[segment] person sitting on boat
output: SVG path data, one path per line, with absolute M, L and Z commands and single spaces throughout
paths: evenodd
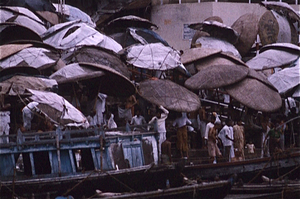
M 161 147 L 162 143 L 166 140 L 166 129 L 165 122 L 168 116 L 169 112 L 167 109 L 166 109 L 161 105 L 158 107 L 159 109 L 156 114 L 149 122 L 149 124 L 156 122 L 157 127 L 157 131 L 159 134 L 159 155 L 161 155 Z M 148 129 L 149 131 L 149 126 Z
M 186 113 L 181 113 L 181 117 L 177 117 L 173 123 L 174 128 L 175 127 L 177 126 L 177 141 L 176 145 L 178 150 L 180 151 L 181 157 L 182 159 L 183 157 L 183 152 L 187 153 L 185 154 L 187 155 L 183 158 L 188 158 L 188 149 L 189 151 L 188 144 L 187 126 L 187 125 L 191 125 L 191 122 L 187 117 Z
M 224 149 L 223 150 L 223 155 L 226 159 L 227 161 L 231 162 L 231 159 L 236 156 L 234 156 L 234 152 L 233 141 L 234 141 L 233 137 L 232 120 L 228 118 L 227 118 L 224 126 L 221 130 L 218 136 L 222 141 Z
M 221 128 L 221 121 L 217 118 L 212 128 L 210 128 L 208 135 L 208 152 L 210 159 L 214 160 L 213 161 L 213 164 L 216 164 L 217 162 L 216 156 L 217 157 L 223 156 L 222 155 L 217 145 L 217 130 Z
M 234 143 L 234 148 L 236 148 L 238 153 L 240 154 L 240 158 L 239 156 L 238 159 L 243 160 L 245 159 L 244 152 L 245 139 L 244 126 L 242 125 L 242 121 L 239 119 L 240 120 L 236 122 L 238 123 L 233 126 L 234 138 L 235 142 Z

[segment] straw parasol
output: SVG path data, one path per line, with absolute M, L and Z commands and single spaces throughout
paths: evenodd
M 113 51 L 108 49 L 97 46 L 89 46 L 85 45 L 77 48 L 68 56 L 63 60 L 68 64 L 82 62 L 86 62 L 104 65 L 110 67 L 114 69 L 128 78 L 130 77 L 130 75 L 128 69 L 126 65 L 120 58 L 120 56 Z
M 284 50 L 274 49 L 268 49 L 257 55 L 245 63 L 251 68 L 258 71 L 260 70 L 264 70 L 279 67 L 283 67 L 288 66 L 295 62 L 299 57 L 299 54 L 292 53 Z
M 285 51 L 290 53 L 299 55 L 300 53 L 300 47 L 294 44 L 290 43 L 271 43 L 273 44 L 268 44 L 264 46 L 260 49 L 259 53 L 261 53 L 268 50 L 272 49 Z
M 114 96 L 124 97 L 129 96 L 135 93 L 135 87 L 128 78 L 108 66 L 97 64 L 81 62 L 82 63 L 76 63 L 68 65 L 62 68 L 51 75 L 50 78 L 57 80 L 58 84 L 63 89 L 64 86 L 67 87 L 71 85 L 80 81 L 83 84 L 93 89 L 98 89 L 102 93 L 109 95 Z
M 187 88 L 195 90 L 204 89 L 210 89 L 217 88 L 229 85 L 237 82 L 241 80 L 247 76 L 249 69 L 243 66 L 239 65 L 212 65 L 214 66 L 207 67 L 201 70 L 196 74 L 186 80 L 185 85 Z
M 269 77 L 268 78 L 268 79 L 273 86 L 277 89 L 280 94 L 284 94 L 286 93 L 300 84 L 300 73 L 299 60 L 297 66 L 286 68 L 278 72 L 276 72 Z
M 210 37 L 205 36 L 203 37 L 201 37 L 196 40 L 195 45 L 197 46 L 198 44 L 202 46 L 200 47 L 207 48 L 216 48 L 220 49 L 224 52 L 230 53 L 234 55 L 236 57 L 240 59 L 241 59 L 241 55 L 240 54 L 233 44 L 230 43 L 222 39 L 214 37 L 208 36 Z
M 184 64 L 188 64 L 195 61 L 211 56 L 222 52 L 221 51 L 220 49 L 207 48 L 203 48 L 199 47 L 197 48 L 192 48 L 184 50 L 182 55 L 181 56 L 181 62 Z
M 105 25 L 103 31 L 107 34 L 111 34 L 115 32 L 126 31 L 127 28 L 130 27 L 134 27 L 151 29 L 154 28 L 154 29 L 158 29 L 157 25 L 154 24 L 150 21 L 146 19 L 137 16 L 131 15 L 127 15 L 129 16 L 125 16 L 114 19 L 107 23 L 106 27 Z
M 161 105 L 170 110 L 181 112 L 191 112 L 196 110 L 200 108 L 200 100 L 198 96 L 194 93 L 183 87 L 169 80 L 155 79 L 149 79 L 140 83 L 138 92 L 140 96 L 152 103 L 157 105 Z
M 294 9 L 288 4 L 284 2 L 269 2 L 263 1 L 259 3 L 264 6 L 268 9 L 271 10 L 275 10 L 276 12 L 284 14 L 289 20 L 292 20 L 292 23 L 296 22 L 300 23 L 300 17 Z
M 161 43 L 149 43 L 151 44 L 146 44 L 144 45 L 138 44 L 130 46 L 127 48 L 123 49 L 121 53 L 126 56 L 126 62 L 136 67 L 152 70 L 160 70 L 162 71 L 176 68 L 182 65 L 181 61 L 180 60 L 180 55 L 178 51 L 170 47 L 165 46 Z
M 253 70 L 249 69 L 249 72 L 246 78 L 234 84 L 224 87 L 227 93 L 236 100 L 248 107 L 259 111 L 266 112 L 273 112 L 277 110 L 281 107 L 282 103 L 281 98 L 278 92 L 267 79 L 267 78 L 257 72 Z
M 0 46 L 0 60 L 4 59 L 24 49 L 32 46 L 32 44 L 5 44 Z
M 213 55 L 197 61 L 195 63 L 195 67 L 196 67 L 198 71 L 207 67 L 209 67 L 213 65 L 242 65 L 246 67 L 248 67 L 242 60 L 228 53 L 220 52 L 222 53 L 215 54 Z
M 238 40 L 235 46 L 238 50 L 243 57 L 249 50 L 250 50 L 256 39 L 258 32 L 258 20 L 259 20 L 257 15 L 250 13 L 248 13 L 243 15 L 236 20 L 231 27 L 239 34 Z

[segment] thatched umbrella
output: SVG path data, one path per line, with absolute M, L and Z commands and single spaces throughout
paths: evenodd
M 146 44 L 144 45 L 138 44 L 130 46 L 124 49 L 120 52 L 118 52 L 124 56 L 125 56 L 126 62 L 133 65 L 133 66 L 150 70 L 158 70 L 163 71 L 173 69 L 178 67 L 182 68 L 186 70 L 182 63 L 181 62 L 180 54 L 177 50 L 170 47 L 166 46 L 161 43 L 149 43 L 151 44 Z
M 228 26 L 222 23 L 217 21 L 212 20 L 210 21 L 205 21 L 201 23 L 192 24 L 188 27 L 198 30 L 203 31 L 209 33 L 210 36 L 213 37 L 225 40 L 233 44 L 237 42 L 238 37 L 238 33 L 235 30 Z
M 214 66 L 207 67 L 201 70 L 196 74 L 186 80 L 185 85 L 187 88 L 195 90 L 204 89 L 210 89 L 217 88 L 229 85 L 237 82 L 241 80 L 247 76 L 249 69 L 243 66 L 239 65 L 212 65 Z
M 242 65 L 246 67 L 247 67 L 245 63 L 240 59 L 232 55 L 227 53 L 221 52 L 222 53 L 215 54 L 211 56 L 207 57 L 206 57 L 195 62 L 195 67 L 196 67 L 198 71 L 207 67 L 209 67 L 213 65 Z
M 264 46 L 260 49 L 259 53 L 261 53 L 268 50 L 273 49 L 278 50 L 285 51 L 290 53 L 299 55 L 300 53 L 300 47 L 294 44 L 290 43 L 271 43 L 273 44 L 269 44 Z
M 38 33 L 34 32 L 33 30 L 29 28 L 31 26 L 25 26 L 25 24 L 17 24 L 9 22 L 10 23 L 0 23 L 0 33 L 1 37 L 0 41 L 0 45 L 6 44 L 14 41 L 27 40 L 33 40 L 42 42 L 42 40 Z
M 84 45 L 86 46 L 81 46 L 75 49 L 71 54 L 66 56 L 63 60 L 68 64 L 82 62 L 86 62 L 104 65 L 112 68 L 119 72 L 128 78 L 130 77 L 130 74 L 126 65 L 120 58 L 120 56 L 113 51 L 99 46 L 94 46 Z
M 275 49 L 268 49 L 263 51 L 261 51 L 263 52 L 257 55 L 245 63 L 251 68 L 258 71 L 263 70 L 279 67 L 285 67 L 290 65 L 296 61 L 299 57 L 299 53 L 292 53 L 285 50 Z
M 270 2 L 262 1 L 260 4 L 264 6 L 268 9 L 271 10 L 275 10 L 276 12 L 284 14 L 284 16 L 285 16 L 293 23 L 297 21 L 300 23 L 300 17 L 298 13 L 288 4 L 284 2 Z
M 152 103 L 157 105 L 161 105 L 170 110 L 181 112 L 191 112 L 196 110 L 200 108 L 200 100 L 198 96 L 192 92 L 185 88 L 169 80 L 155 79 L 149 79 L 140 83 L 138 92 L 140 96 Z
M 47 90 L 51 90 L 54 86 L 58 86 L 56 80 L 46 78 L 30 76 L 15 75 L 15 76 L 0 82 L 1 85 L 5 84 L 9 84 L 10 86 L 5 88 L 6 90 L 7 91 L 0 90 L 4 93 L 11 96 L 22 95 L 24 94 L 26 89 L 43 90 L 43 91 Z
M 188 64 L 195 61 L 211 56 L 222 52 L 221 51 L 220 49 L 207 48 L 203 48 L 199 47 L 200 48 L 192 48 L 184 50 L 182 55 L 181 56 L 181 62 L 184 64 Z
M 272 84 L 278 91 L 280 94 L 284 94 L 300 84 L 300 70 L 299 63 L 300 61 L 298 61 L 297 65 L 293 67 L 287 68 L 284 69 L 271 75 L 268 79 Z
M 102 93 L 112 96 L 127 97 L 135 93 L 135 87 L 128 78 L 108 66 L 98 64 L 88 63 L 73 63 L 62 68 L 51 75 L 50 78 L 57 80 L 58 83 L 61 88 L 62 89 L 70 87 L 74 83 L 80 82 L 90 88 L 95 89 Z
M 256 39 L 258 32 L 258 21 L 259 19 L 257 15 L 250 13 L 248 13 L 243 15 L 236 20 L 231 27 L 239 34 L 238 40 L 235 46 L 242 56 L 244 56 L 250 50 Z
M 237 49 L 236 49 L 234 45 L 224 40 L 214 37 L 208 36 L 210 37 L 205 36 L 203 37 L 201 37 L 196 40 L 195 45 L 197 46 L 198 44 L 202 46 L 200 47 L 207 48 L 215 48 L 220 49 L 224 52 L 230 53 L 234 55 L 235 57 L 240 58 L 241 58 L 241 56 Z
M 248 107 L 259 111 L 266 112 L 273 112 L 279 109 L 282 104 L 281 97 L 278 92 L 265 77 L 253 70 L 249 69 L 249 72 L 247 77 L 237 83 L 224 87 L 227 93 L 236 100 Z
M 1 60 L 10 56 L 24 49 L 32 46 L 32 44 L 5 44 L 0 46 L 0 60 Z
M 292 25 L 290 25 L 290 23 L 287 19 L 287 18 L 272 10 L 270 11 L 266 11 L 261 17 L 258 24 L 259 30 L 258 32 L 262 45 L 265 45 L 278 42 L 278 43 L 282 42 L 291 43 L 297 44 L 298 37 L 296 28 Z
M 146 19 L 137 16 L 131 15 L 127 15 L 129 16 L 125 16 L 114 19 L 107 23 L 106 27 L 105 25 L 103 31 L 107 34 L 111 34 L 115 32 L 120 32 L 127 31 L 125 30 L 129 27 L 133 27 L 142 28 L 153 29 L 151 28 L 157 29 L 158 27 L 150 21 Z

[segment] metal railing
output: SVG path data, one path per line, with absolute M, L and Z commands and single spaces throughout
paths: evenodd
M 268 0 L 173 0 L 169 0 L 170 5 L 171 4 L 180 3 L 178 4 L 187 3 L 194 3 L 211 2 L 224 2 L 241 3 L 259 3 L 263 1 L 267 2 Z M 285 2 L 285 3 L 298 5 L 298 0 L 277 0 L 279 2 Z M 161 0 L 161 4 L 164 4 L 164 2 L 165 1 Z M 270 1 L 277 1 L 275 0 L 269 0 Z

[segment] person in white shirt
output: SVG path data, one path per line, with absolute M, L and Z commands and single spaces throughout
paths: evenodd
M 40 104 L 37 102 L 31 102 L 27 104 L 22 110 L 23 122 L 23 126 L 27 131 L 31 130 L 31 121 L 32 121 L 34 116 L 34 112 L 38 111 L 38 110 L 37 106 Z
M 173 123 L 174 128 L 176 125 L 177 127 L 177 141 L 176 146 L 177 144 L 177 148 L 180 152 L 181 156 L 182 159 L 183 157 L 183 152 L 187 153 L 185 158 L 188 158 L 188 140 L 187 129 L 187 125 L 191 125 L 192 124 L 190 120 L 187 118 L 186 113 L 182 113 L 181 116 L 182 117 L 177 117 Z
M 218 136 L 222 141 L 224 149 L 223 150 L 223 156 L 230 162 L 233 157 L 235 157 L 234 152 L 233 141 L 234 141 L 233 137 L 234 138 L 232 125 L 232 121 L 230 119 L 226 119 L 226 124 L 221 130 Z
M 220 121 L 220 119 L 218 117 L 216 112 L 212 112 L 214 113 L 210 116 L 210 122 L 207 123 L 205 129 L 204 135 L 203 136 L 204 140 L 204 144 L 207 148 L 208 138 L 208 134 L 210 130 L 210 129 L 214 127 L 214 124 L 217 120 L 217 118 L 219 123 Z
M 159 155 L 161 155 L 161 145 L 166 139 L 166 133 L 165 120 L 167 119 L 169 112 L 169 111 L 162 106 L 160 104 L 159 109 L 159 110 L 156 115 L 149 121 L 149 124 L 156 122 L 157 128 L 157 130 L 160 136 L 159 139 Z
M 136 111 L 136 115 L 133 117 L 132 118 L 130 124 L 131 125 L 141 125 L 146 124 L 145 118 L 140 114 L 140 109 L 137 109 Z

